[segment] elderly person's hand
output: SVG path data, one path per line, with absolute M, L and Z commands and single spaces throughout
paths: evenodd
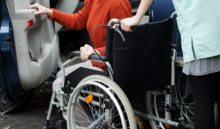
M 86 44 L 85 46 L 80 48 L 81 54 L 81 58 L 83 61 L 87 61 L 90 55 L 95 54 L 96 54 L 96 53 L 97 52 L 100 56 L 100 53 L 97 49 L 96 51 L 95 53 L 94 49 L 91 47 L 92 46 Z
M 121 20 L 121 26 L 122 30 L 129 32 L 132 32 L 131 27 L 139 24 L 139 21 L 135 18 L 137 17 L 131 17 L 133 18 L 128 18 Z
M 37 3 L 35 4 L 30 6 L 29 9 L 31 9 L 35 8 L 39 10 L 36 12 L 35 11 L 35 15 L 43 14 L 44 15 L 48 15 L 49 17 L 52 16 L 53 12 L 52 10 L 45 7 Z

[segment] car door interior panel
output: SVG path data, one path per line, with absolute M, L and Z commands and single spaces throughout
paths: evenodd
M 9 11 L 14 32 L 15 45 L 17 60 L 19 75 L 22 86 L 26 91 L 37 87 L 47 79 L 55 72 L 56 72 L 58 59 L 58 49 L 59 41 L 55 33 L 53 28 L 52 21 L 48 20 L 46 15 L 35 16 L 36 9 L 28 9 L 30 5 L 36 2 L 44 6 L 49 8 L 49 1 L 41 0 L 5 0 Z M 32 57 L 36 57 L 34 61 Z

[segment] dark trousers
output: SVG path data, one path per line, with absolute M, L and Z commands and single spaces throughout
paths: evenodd
M 220 116 L 220 72 L 216 73 L 215 73 L 203 76 L 189 76 L 190 87 L 191 87 L 194 100 L 195 111 L 194 112 L 195 116 L 194 121 L 195 125 L 195 129 L 215 129 L 214 109 L 215 101 L 218 105 L 218 116 Z M 218 125 L 220 124 L 219 118 L 218 120 Z M 220 129 L 220 126 L 217 128 Z

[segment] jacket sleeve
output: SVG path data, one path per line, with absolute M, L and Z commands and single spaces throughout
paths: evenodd
M 51 17 L 47 17 L 51 20 L 55 21 L 60 24 L 64 26 L 65 27 L 75 30 L 80 30 L 84 28 L 84 26 L 85 28 L 87 23 L 88 17 L 88 11 L 87 11 L 88 9 L 86 5 L 86 1 L 85 4 L 85 5 L 83 9 L 77 13 L 70 14 L 61 12 L 52 8 L 53 12 L 52 16 Z
M 100 55 L 105 55 L 105 47 L 99 47 L 101 48 L 96 48 L 96 51 L 97 49 L 100 53 Z
M 121 0 L 114 5 L 116 6 L 113 6 L 110 16 L 110 19 L 116 18 L 117 19 L 123 19 L 128 17 L 132 17 L 132 9 L 130 3 L 129 4 L 128 0 Z M 102 48 L 96 48 L 100 53 L 101 55 L 105 55 L 105 47 L 100 47 Z

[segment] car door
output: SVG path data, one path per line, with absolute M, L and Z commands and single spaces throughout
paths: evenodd
M 57 70 L 58 54 L 58 47 L 59 41 L 57 36 L 53 28 L 52 21 L 48 20 L 46 15 L 35 16 L 36 9 L 28 9 L 31 4 L 38 3 L 44 6 L 49 8 L 50 4 L 48 0 L 5 0 L 9 14 L 13 31 L 13 35 L 15 44 L 15 52 L 17 60 L 18 73 L 20 81 L 22 87 L 25 91 L 29 91 L 29 90 L 37 87 L 41 84 L 47 79 Z
M 30 97 L 32 90 L 39 86 L 53 74 L 57 71 L 58 62 L 59 56 L 59 35 L 60 25 L 55 23 L 55 29 L 52 21 L 47 19 L 46 15 L 35 16 L 36 9 L 28 9 L 31 4 L 38 3 L 50 9 L 50 0 L 0 0 L 0 46 L 1 44 L 0 51 L 0 113 L 4 113 L 9 111 L 10 107 L 14 108 L 16 104 L 26 100 L 26 98 Z M 69 13 L 73 13 L 76 8 L 83 8 L 79 6 L 79 0 L 53 0 L 58 1 L 57 5 L 57 9 L 61 11 Z

